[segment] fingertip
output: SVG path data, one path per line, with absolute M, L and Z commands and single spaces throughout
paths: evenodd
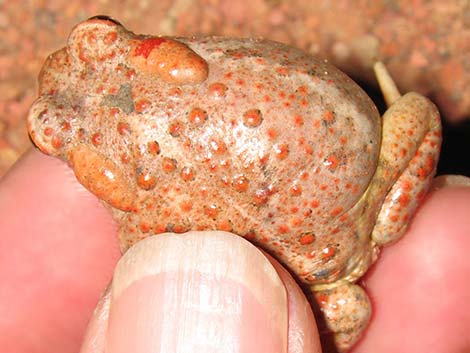
M 25 352 L 32 351 L 43 342 L 51 347 L 50 352 L 73 352 L 77 350 L 87 322 L 103 288 L 110 279 L 115 264 L 120 255 L 117 242 L 116 227 L 107 211 L 96 198 L 85 190 L 75 179 L 72 171 L 60 160 L 46 156 L 36 150 L 29 150 L 0 181 L 0 281 L 2 288 L 0 299 L 0 330 L 2 334 L 0 340 L 0 351 L 21 336 Z
M 470 226 L 470 190 L 467 177 L 446 177 L 437 180 L 413 219 L 409 229 L 402 239 L 392 246 L 385 248 L 373 269 L 366 277 L 365 282 L 373 303 L 373 318 L 364 338 L 353 352 L 401 352 L 432 351 L 437 353 L 461 352 L 468 348 L 469 344 L 466 333 L 470 324 L 470 315 L 468 310 L 461 310 L 468 305 L 466 297 L 469 292 L 468 278 L 470 271 L 468 257 Z
M 431 192 L 435 191 L 436 190 L 448 187 L 470 187 L 470 178 L 466 176 L 460 175 L 443 175 L 436 177 L 433 181 L 431 188 Z
M 0 222 L 1 228 L 5 235 L 2 240 L 16 246 L 27 241 L 32 244 L 39 246 L 52 236 L 61 238 L 68 243 L 63 244 L 72 246 L 81 242 L 94 241 L 105 237 L 107 248 L 117 249 L 117 240 L 115 236 L 117 228 L 109 213 L 97 198 L 86 190 L 75 178 L 72 170 L 63 161 L 43 154 L 35 149 L 31 149 L 24 155 L 0 181 L 0 211 L 2 215 Z
M 288 342 L 288 353 L 322 353 L 318 329 L 311 306 L 302 290 L 294 279 L 286 269 L 269 255 L 267 255 L 273 265 L 278 273 L 286 288 L 288 300 L 289 323 Z
M 142 240 L 128 250 L 118 264 L 114 273 L 111 294 L 111 302 L 106 345 L 108 352 L 147 352 L 194 351 L 235 353 L 260 351 L 287 353 L 287 305 L 285 289 L 275 270 L 261 252 L 245 240 L 231 233 L 215 231 L 201 231 L 182 234 L 160 234 Z
M 223 232 L 193 232 L 188 234 L 159 235 L 148 238 L 129 249 L 118 264 L 110 293 L 104 297 L 91 322 L 81 353 L 92 353 L 106 350 L 110 352 L 133 351 L 148 351 L 149 347 L 154 347 L 154 351 L 175 351 L 183 346 L 190 350 L 210 352 L 250 352 L 259 351 L 299 353 L 314 353 L 321 352 L 318 334 L 310 306 L 301 290 L 287 271 L 268 255 L 269 261 L 256 249 L 242 238 Z
M 83 198 L 90 202 L 94 202 L 98 204 L 96 197 L 92 195 L 77 181 L 71 168 L 64 162 L 57 158 L 46 155 L 35 148 L 31 148 L 24 154 L 19 159 L 11 168 L 0 180 L 0 186 L 5 190 L 12 190 L 16 195 L 25 193 L 33 198 L 37 194 L 41 196 L 40 191 L 51 192 L 55 190 L 58 192 L 65 193 L 74 197 L 78 194 L 80 198 Z
M 106 351 L 106 342 L 108 325 L 110 306 L 110 286 L 108 286 L 101 297 L 92 315 L 87 327 L 80 349 L 79 353 L 102 353 Z

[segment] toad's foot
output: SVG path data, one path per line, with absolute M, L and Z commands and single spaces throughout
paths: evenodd
M 315 299 L 319 306 L 315 308 L 317 318 L 320 317 L 324 320 L 318 323 L 322 341 L 322 345 L 324 352 L 345 352 L 349 350 L 360 337 L 362 332 L 368 324 L 371 313 L 371 307 L 369 299 L 364 290 L 358 285 L 345 282 L 333 288 L 314 292 Z
M 401 96 L 389 76 L 383 65 L 379 64 L 376 67 L 376 73 L 386 100 L 390 107 L 383 116 L 383 138 L 378 169 L 374 178 L 377 182 L 376 187 L 390 186 L 378 215 L 372 235 L 373 241 L 379 245 L 383 245 L 394 242 L 402 236 L 420 201 L 427 191 L 435 174 L 441 143 L 441 127 L 439 113 L 435 105 L 426 98 L 417 93 L 412 92 Z

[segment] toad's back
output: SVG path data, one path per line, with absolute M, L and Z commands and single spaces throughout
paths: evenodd
M 362 196 L 375 170 L 380 142 L 380 121 L 375 106 L 353 81 L 333 67 L 291 47 L 265 40 L 231 39 L 209 37 L 189 39 L 136 36 L 111 21 L 94 20 L 76 27 L 69 39 L 68 46 L 50 57 L 41 74 L 40 97 L 32 108 L 28 121 L 32 138 L 43 151 L 70 161 L 80 182 L 110 205 L 120 227 L 121 244 L 124 249 L 143 237 L 155 233 L 207 229 L 229 230 L 259 244 L 285 263 L 305 281 L 315 283 L 331 280 L 339 276 L 346 263 L 364 244 L 358 240 L 350 210 Z

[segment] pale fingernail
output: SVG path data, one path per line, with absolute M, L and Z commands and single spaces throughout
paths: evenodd
M 459 186 L 470 187 L 470 178 L 462 175 L 442 175 L 435 178 L 432 185 L 432 188 L 436 190 L 444 187 L 453 186 Z
M 261 252 L 242 238 L 227 232 L 206 231 L 181 234 L 163 234 L 144 239 L 128 250 L 118 264 L 113 278 L 106 353 L 132 352 L 137 353 L 210 352 L 239 353 L 258 352 L 287 353 L 288 321 L 288 309 L 286 289 L 272 265 Z

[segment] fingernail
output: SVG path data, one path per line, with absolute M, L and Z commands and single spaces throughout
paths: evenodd
M 128 250 L 118 264 L 113 278 L 106 352 L 114 353 L 127 352 L 141 353 L 208 352 L 240 353 L 257 352 L 287 353 L 288 311 L 286 290 L 276 271 L 268 260 L 259 250 L 242 238 L 228 232 L 208 231 L 182 234 L 162 234 L 144 239 Z
M 432 185 L 432 188 L 436 190 L 441 189 L 445 187 L 452 186 L 459 186 L 470 187 L 470 178 L 462 175 L 443 175 L 435 178 Z

